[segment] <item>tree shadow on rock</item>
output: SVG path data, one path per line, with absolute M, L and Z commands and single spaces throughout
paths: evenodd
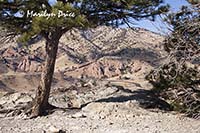
M 128 89 L 126 89 L 122 87 L 118 88 L 119 90 L 127 93 L 131 93 L 131 95 L 129 96 L 122 96 L 112 97 L 100 99 L 94 102 L 119 102 L 121 103 L 133 100 L 136 100 L 139 104 L 140 107 L 147 109 L 158 109 L 166 111 L 172 111 L 172 108 L 168 103 L 161 99 L 156 96 L 152 91 L 148 90 L 140 89 L 141 90 L 132 91 Z

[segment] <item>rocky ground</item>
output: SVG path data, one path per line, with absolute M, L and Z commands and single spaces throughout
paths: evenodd
M 126 89 L 122 87 L 113 85 L 109 87 L 101 87 L 102 89 L 95 90 L 87 89 L 83 92 L 77 89 L 69 90 L 69 88 L 66 90 L 60 90 L 52 93 L 51 95 L 50 102 L 56 106 L 67 107 L 77 107 L 77 109 L 73 109 L 57 110 L 51 114 L 46 116 L 40 117 L 34 119 L 30 119 L 26 118 L 23 114 L 17 116 L 13 116 L 13 110 L 23 105 L 32 100 L 32 94 L 18 93 L 8 94 L 4 96 L 0 99 L 1 110 L 10 108 L 10 112 L 5 113 L 1 113 L 0 118 L 0 132 L 4 133 L 5 132 L 13 133 L 16 132 L 31 132 L 35 133 L 44 132 L 50 133 L 57 132 L 78 133 L 76 132 L 91 133 L 139 133 L 200 133 L 200 121 L 194 119 L 188 118 L 174 112 L 168 111 L 163 111 L 162 109 L 166 110 L 170 110 L 169 106 L 165 102 L 160 99 L 153 97 L 149 91 L 140 89 L 132 90 Z
M 33 132 L 37 133 L 42 132 L 70 132 L 75 133 L 79 132 L 94 133 L 184 133 L 200 133 L 200 121 L 186 117 L 182 114 L 178 114 L 172 111 L 170 106 L 167 103 L 153 95 L 151 91 L 152 85 L 145 80 L 145 76 L 154 68 L 158 66 L 167 55 L 163 49 L 162 43 L 164 37 L 150 32 L 143 29 L 115 29 L 108 27 L 98 27 L 95 29 L 91 29 L 87 31 L 82 31 L 75 29 L 67 33 L 62 37 L 57 58 L 56 67 L 51 94 L 49 102 L 59 108 L 49 115 L 33 119 L 29 119 L 22 113 L 16 116 L 16 110 L 28 104 L 33 99 L 35 90 L 39 82 L 45 55 L 44 52 L 44 40 L 40 39 L 36 40 L 29 45 L 27 49 L 15 43 L 4 45 L 0 48 L 0 113 L 0 132 Z

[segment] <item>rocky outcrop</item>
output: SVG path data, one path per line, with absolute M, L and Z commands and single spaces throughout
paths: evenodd
M 126 63 L 121 62 L 120 60 L 109 58 L 103 58 L 99 60 L 98 61 L 93 63 L 87 67 L 82 68 L 82 72 L 79 69 L 79 73 L 81 73 L 83 74 L 82 75 L 90 77 L 100 78 L 107 77 L 112 77 L 121 75 L 122 72 L 121 72 Z
M 90 64 L 85 66 L 84 65 L 82 66 L 76 70 L 72 72 L 66 72 L 65 74 L 69 76 L 75 77 L 76 76 L 80 77 L 81 76 L 91 77 L 100 78 L 112 77 L 116 76 L 120 76 L 122 73 L 123 69 L 127 69 L 125 68 L 127 65 L 127 61 L 120 61 L 119 59 L 107 58 L 102 58 Z
M 42 62 L 43 62 L 39 57 L 34 55 L 34 54 L 29 53 L 26 49 L 17 48 L 13 47 L 8 47 L 8 48 L 4 50 L 1 52 L 2 56 L 0 61 L 2 62 L 2 65 L 1 65 L 4 69 L 4 71 L 0 69 L 0 73 L 6 73 L 10 71 L 12 71 L 17 72 L 15 71 L 22 72 L 40 72 L 42 69 Z
M 25 56 L 19 64 L 17 68 L 19 70 L 17 71 L 32 72 L 40 72 L 42 69 L 42 64 L 37 57 L 33 56 Z
M 9 58 L 13 57 L 17 57 L 19 55 L 17 51 L 14 47 L 10 47 L 8 48 L 3 52 L 2 57 L 6 58 L 4 57 L 11 57 Z
M 65 72 L 65 75 L 73 77 L 88 77 L 99 78 L 97 79 L 103 78 L 120 77 L 125 74 L 134 74 L 138 73 L 143 74 L 148 73 L 152 68 L 152 66 L 144 61 L 136 60 L 125 59 L 109 57 L 103 57 L 98 60 L 91 63 L 85 64 L 86 65 L 81 65 L 74 70 Z

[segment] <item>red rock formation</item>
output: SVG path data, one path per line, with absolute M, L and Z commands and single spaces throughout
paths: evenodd
M 42 64 L 41 63 L 36 61 L 36 57 L 34 56 L 25 56 L 21 62 L 19 64 L 17 68 L 18 68 L 18 71 L 33 72 L 38 72 L 42 70 Z

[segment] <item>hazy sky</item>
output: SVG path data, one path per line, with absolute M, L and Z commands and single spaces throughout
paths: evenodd
M 155 22 L 150 21 L 146 20 L 138 21 L 140 22 L 135 22 L 135 25 L 133 26 L 140 27 L 153 31 L 154 32 L 162 33 L 161 32 L 161 31 L 165 31 L 166 33 L 167 29 L 166 31 L 166 26 L 165 26 L 160 18 L 157 18 Z M 173 11 L 177 11 L 179 10 L 181 6 L 186 5 L 188 5 L 188 2 L 185 0 L 165 0 L 163 1 L 171 6 L 171 10 Z M 51 3 L 53 3 L 57 0 L 50 0 Z M 123 27 L 125 27 L 124 25 Z

